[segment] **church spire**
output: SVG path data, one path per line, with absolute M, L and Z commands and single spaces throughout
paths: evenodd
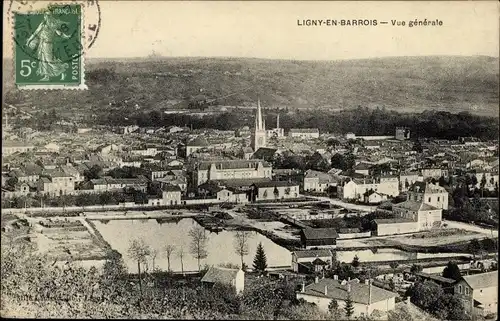
M 257 113 L 256 116 L 256 130 L 264 130 L 264 126 L 262 116 L 260 101 L 260 99 L 258 99 Z

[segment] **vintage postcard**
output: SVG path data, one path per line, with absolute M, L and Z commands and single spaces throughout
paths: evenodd
M 498 320 L 499 136 L 499 2 L 493 1 L 249 1 L 5 0 L 3 4 L 1 263 L 0 316 L 18 318 L 54 318 L 290 320 L 475 320 Z

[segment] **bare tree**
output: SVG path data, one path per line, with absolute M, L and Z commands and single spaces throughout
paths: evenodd
M 133 239 L 130 243 L 128 250 L 128 256 L 135 260 L 137 262 L 139 281 L 140 293 L 142 298 L 143 291 L 142 290 L 141 267 L 141 263 L 143 264 L 147 262 L 147 258 L 151 255 L 151 248 L 141 239 Z
M 175 249 L 175 246 L 169 244 L 164 247 L 164 250 L 166 254 L 168 266 L 168 270 L 169 272 L 171 271 L 170 258 Z
M 235 251 L 240 257 L 241 259 L 241 267 L 243 270 L 244 266 L 244 256 L 248 255 L 249 253 L 249 245 L 248 243 L 251 236 L 251 233 L 247 231 L 238 231 L 235 235 L 234 245 Z
M 206 258 L 208 255 L 207 248 L 207 244 L 208 238 L 206 235 L 205 230 L 202 226 L 198 226 L 192 228 L 189 232 L 189 236 L 191 237 L 190 252 L 198 261 L 198 266 L 200 272 L 201 270 L 201 260 Z
M 152 261 L 152 270 L 155 271 L 155 261 L 159 254 L 160 254 L 159 250 L 155 249 L 153 249 L 152 251 L 151 249 L 151 254 L 150 254 Z
M 180 247 L 177 252 L 177 256 L 179 257 L 181 264 L 181 273 L 184 274 L 183 263 L 184 251 L 183 247 Z

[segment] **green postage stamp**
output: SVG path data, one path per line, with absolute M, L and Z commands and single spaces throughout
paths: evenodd
M 48 4 L 45 8 L 24 12 L 13 12 L 13 23 L 15 78 L 16 85 L 21 89 L 86 89 L 84 77 L 84 51 L 85 47 L 83 23 L 83 5 L 78 3 L 68 4 Z

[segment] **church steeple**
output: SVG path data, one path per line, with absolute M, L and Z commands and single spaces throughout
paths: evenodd
M 266 145 L 266 136 L 265 123 L 263 119 L 262 114 L 260 102 L 260 99 L 258 99 L 257 109 L 256 113 L 255 122 L 255 126 L 254 131 L 252 135 L 252 138 L 251 145 L 254 150 L 255 151 L 259 149 L 261 147 L 265 147 Z

